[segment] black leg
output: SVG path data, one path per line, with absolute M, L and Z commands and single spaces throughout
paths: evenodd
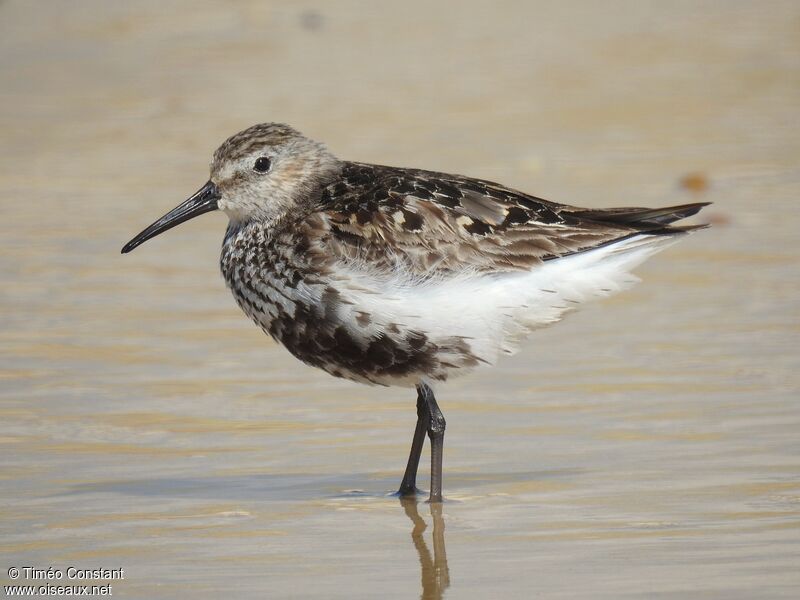
M 433 390 L 424 383 L 420 383 L 417 387 L 418 393 L 427 405 L 428 421 L 428 436 L 431 442 L 431 482 L 429 502 L 442 502 L 442 468 L 444 437 L 446 422 L 433 394 Z
M 407 466 L 405 472 L 398 494 L 401 496 L 415 496 L 419 490 L 416 487 L 416 479 L 418 467 L 424 442 L 425 434 L 429 427 L 429 421 L 428 404 L 423 397 L 423 392 L 418 385 L 417 410 L 418 417 Z

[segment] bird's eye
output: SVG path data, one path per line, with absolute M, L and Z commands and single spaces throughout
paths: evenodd
M 271 166 L 271 162 L 269 158 L 265 157 L 258 157 L 255 161 L 253 166 L 254 170 L 260 173 L 265 173 L 269 170 Z

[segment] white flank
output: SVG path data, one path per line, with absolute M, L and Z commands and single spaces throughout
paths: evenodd
M 639 235 L 592 250 L 545 262 L 529 272 L 494 275 L 466 272 L 456 277 L 415 280 L 401 270 L 391 274 L 377 273 L 366 265 L 348 266 L 336 274 L 337 287 L 344 301 L 338 308 L 341 322 L 352 324 L 351 332 L 357 336 L 379 336 L 391 323 L 403 329 L 421 331 L 433 342 L 458 336 L 465 338 L 474 354 L 487 364 L 495 363 L 500 354 L 512 354 L 531 330 L 557 322 L 569 311 L 588 301 L 609 296 L 639 281 L 629 271 L 652 255 L 677 241 L 680 236 Z M 369 314 L 371 322 L 365 327 L 355 323 L 359 313 Z

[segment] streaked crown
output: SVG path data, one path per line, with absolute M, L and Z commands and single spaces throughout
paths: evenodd
M 220 192 L 219 208 L 226 212 L 232 221 L 237 222 L 253 219 L 272 221 L 291 210 L 314 201 L 314 194 L 337 175 L 341 168 L 339 160 L 329 152 L 324 145 L 308 138 L 288 125 L 276 123 L 262 123 L 250 127 L 230 137 L 215 151 L 211 167 L 211 179 Z

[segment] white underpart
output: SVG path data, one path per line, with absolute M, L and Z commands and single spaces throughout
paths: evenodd
M 335 277 L 340 281 L 337 287 L 345 302 L 338 309 L 343 323 L 352 323 L 353 334 L 378 335 L 392 322 L 402 329 L 421 331 L 433 342 L 459 336 L 465 337 L 473 353 L 488 364 L 493 364 L 501 354 L 512 354 L 517 350 L 521 341 L 533 330 L 556 322 L 584 302 L 607 297 L 639 281 L 630 271 L 652 255 L 675 242 L 680 236 L 641 235 L 592 250 L 545 262 L 529 272 L 494 275 L 467 272 L 457 277 L 416 280 L 401 270 L 392 274 L 376 273 L 366 265 L 344 267 Z M 365 327 L 356 324 L 355 318 L 359 312 L 369 313 L 372 322 Z

